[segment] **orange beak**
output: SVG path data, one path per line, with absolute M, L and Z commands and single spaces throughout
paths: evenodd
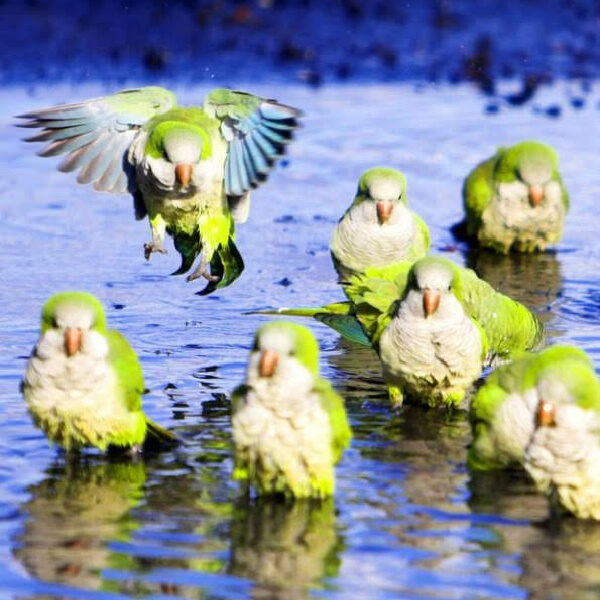
M 544 189 L 542 185 L 536 185 L 538 184 L 529 186 L 529 196 L 530 202 L 533 207 L 536 207 L 540 205 L 543 199 L 544 195 Z
M 393 203 L 390 201 L 380 201 L 376 203 L 377 209 L 377 214 L 380 225 L 386 223 L 389 219 L 393 210 Z
M 270 377 L 273 375 L 278 363 L 278 355 L 275 351 L 269 350 L 265 350 L 261 353 L 259 366 L 259 370 L 261 377 Z
M 553 402 L 542 399 L 539 399 L 536 414 L 536 427 L 554 427 L 556 424 L 556 407 Z
M 67 328 L 64 333 L 64 337 L 65 349 L 67 356 L 71 357 L 75 354 L 80 351 L 82 343 L 82 331 L 78 328 Z
M 435 313 L 439 306 L 441 295 L 440 297 L 440 292 L 428 289 L 425 289 L 423 295 L 423 308 L 426 318 L 430 316 Z
M 178 183 L 183 186 L 187 186 L 190 181 L 192 173 L 192 165 L 188 163 L 178 163 L 175 168 L 175 172 Z

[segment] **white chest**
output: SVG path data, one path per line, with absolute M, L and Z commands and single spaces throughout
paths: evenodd
M 402 387 L 407 386 L 418 394 L 428 387 L 468 385 L 480 375 L 482 366 L 482 345 L 480 331 L 464 314 L 438 319 L 435 314 L 428 318 L 413 316 L 406 307 L 401 306 L 399 312 L 382 335 L 380 342 L 380 353 L 385 378 L 391 383 L 399 383 Z
M 370 266 L 382 266 L 403 260 L 411 258 L 411 251 L 418 232 L 411 213 L 402 204 L 395 208 L 396 214 L 393 221 L 382 225 L 378 223 L 376 217 L 372 219 L 359 218 L 352 209 L 344 216 L 335 229 L 331 241 L 331 248 L 332 252 L 341 265 L 347 269 L 357 272 L 362 272 Z
M 553 243 L 559 240 L 565 216 L 565 210 L 562 200 L 562 191 L 559 182 L 550 182 L 545 186 L 543 203 L 536 207 L 532 206 L 529 200 L 527 186 L 520 181 L 498 184 L 497 191 L 482 217 L 483 223 L 482 237 L 492 239 L 497 238 L 504 241 L 509 245 L 514 241 L 534 242 L 537 237 L 543 243 Z
M 300 486 L 309 485 L 311 478 L 321 473 L 331 470 L 333 463 L 331 443 L 332 435 L 329 417 L 322 407 L 318 396 L 313 393 L 285 398 L 275 397 L 275 392 L 250 388 L 232 418 L 234 443 L 237 451 L 243 453 L 249 462 L 259 464 L 271 471 L 283 474 L 288 481 L 296 481 Z
M 105 359 L 80 353 L 72 357 L 66 357 L 62 352 L 42 358 L 34 353 L 28 363 L 24 379 L 24 394 L 30 409 L 36 418 L 43 420 L 52 419 L 67 419 L 71 416 L 92 422 L 115 417 L 126 411 L 114 372 Z

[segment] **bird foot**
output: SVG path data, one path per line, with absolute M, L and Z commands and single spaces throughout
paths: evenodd
M 190 282 L 195 280 L 203 276 L 207 281 L 212 282 L 217 282 L 220 278 L 211 274 L 208 269 L 208 264 L 203 257 L 197 268 L 187 277 L 187 281 Z
M 144 244 L 144 255 L 146 260 L 149 260 L 152 253 L 156 253 L 167 254 L 167 250 L 163 246 L 162 242 L 158 242 L 152 241 L 152 242 Z

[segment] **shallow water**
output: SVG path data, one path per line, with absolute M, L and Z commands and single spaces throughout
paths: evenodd
M 335 502 L 286 504 L 241 501 L 230 477 L 228 393 L 241 381 L 252 332 L 263 318 L 241 314 L 257 307 L 321 303 L 341 298 L 327 252 L 331 228 L 352 197 L 358 175 L 367 167 L 384 163 L 402 168 L 408 177 L 409 204 L 429 222 L 436 251 L 452 250 L 449 226 L 461 217 L 460 182 L 469 169 L 498 145 L 536 136 L 557 147 L 572 203 L 563 240 L 554 254 L 512 258 L 468 254 L 459 247 L 448 255 L 473 266 L 495 286 L 534 307 L 547 323 L 550 342 L 576 343 L 588 351 L 600 368 L 600 282 L 598 114 L 590 101 L 583 110 L 566 110 L 560 119 L 547 119 L 529 106 L 486 116 L 481 98 L 468 87 L 415 88 L 409 85 L 328 87 L 316 93 L 296 86 L 277 90 L 278 98 L 306 110 L 306 122 L 286 162 L 254 196 L 250 222 L 238 229 L 239 246 L 247 265 L 244 275 L 228 289 L 204 298 L 193 295 L 198 286 L 167 275 L 179 265 L 174 252 L 144 262 L 141 246 L 150 233 L 145 222 L 134 222 L 131 200 L 93 192 L 54 170 L 56 160 L 36 158 L 33 146 L 22 144 L 9 116 L 33 107 L 105 93 L 102 87 L 90 86 L 3 90 L 0 95 L 3 168 L 0 228 L 3 242 L 0 383 L 0 597 L 5 598 L 121 598 L 125 597 L 234 598 L 595 598 L 600 584 L 600 524 L 547 521 L 548 507 L 525 480 L 511 474 L 470 477 L 464 465 L 470 430 L 464 413 L 446 414 L 409 407 L 392 415 L 385 402 L 376 361 L 368 350 L 349 347 L 323 326 L 313 324 L 323 350 L 322 371 L 346 397 L 355 437 L 339 468 Z M 36 341 L 40 306 L 52 292 L 71 288 L 92 291 L 106 303 L 110 324 L 123 332 L 141 356 L 149 390 L 143 404 L 151 418 L 174 430 L 186 442 L 181 449 L 138 463 L 111 462 L 94 456 L 72 464 L 32 426 L 17 388 L 28 353 Z M 540 106 L 566 97 L 567 90 L 555 85 L 539 99 Z M 202 97 L 206 88 L 178 90 L 186 103 Z

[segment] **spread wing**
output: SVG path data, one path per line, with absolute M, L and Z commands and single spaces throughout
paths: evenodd
M 293 132 L 299 125 L 300 111 L 292 107 L 281 104 L 274 100 L 262 98 L 248 93 L 220 88 L 210 92 L 205 100 L 204 109 L 206 113 L 220 120 L 222 133 L 228 143 L 228 149 L 225 166 L 225 193 L 229 196 L 238 197 L 255 188 L 265 181 L 276 160 L 285 153 L 286 145 L 292 140 Z
M 65 158 L 58 168 L 62 172 L 80 171 L 76 180 L 80 183 L 93 183 L 95 190 L 115 193 L 134 192 L 136 189 L 131 166 L 127 160 L 128 149 L 140 128 L 153 117 L 167 111 L 176 105 L 175 95 L 166 89 L 158 87 L 145 87 L 138 89 L 125 90 L 111 95 L 74 104 L 63 105 L 31 111 L 17 117 L 26 121 L 18 126 L 29 128 L 41 128 L 42 132 L 25 139 L 31 142 L 49 142 L 38 154 L 45 157 L 66 154 Z

